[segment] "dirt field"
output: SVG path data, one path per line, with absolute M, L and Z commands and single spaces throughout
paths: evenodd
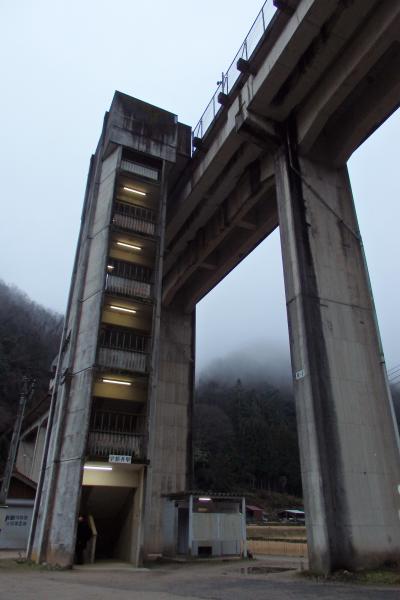
M 269 540 L 248 540 L 247 545 L 248 549 L 252 554 L 253 556 L 258 555 L 271 555 L 280 556 L 307 557 L 307 543 L 290 542 Z
M 248 550 L 254 555 L 274 555 L 300 557 L 307 557 L 307 551 L 306 530 L 304 526 L 273 525 L 263 526 L 247 526 Z

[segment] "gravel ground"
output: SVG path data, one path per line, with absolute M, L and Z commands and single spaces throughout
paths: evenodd
M 7 561 L 0 569 L 0 600 L 182 600 L 281 600 L 304 599 L 335 600 L 339 599 L 386 600 L 400 600 L 400 588 L 359 586 L 330 583 L 321 583 L 300 578 L 295 570 L 277 570 L 293 567 L 295 563 L 275 558 L 273 560 L 239 561 L 189 564 L 173 563 L 157 565 L 150 569 L 134 569 L 125 565 L 108 563 L 66 571 L 49 571 L 23 565 L 13 566 Z

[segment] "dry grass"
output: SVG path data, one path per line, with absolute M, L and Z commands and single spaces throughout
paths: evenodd
M 251 525 L 247 526 L 247 535 L 248 539 L 257 540 L 295 540 L 301 542 L 306 542 L 306 530 L 305 526 L 299 525 L 287 525 L 277 524 L 275 525 Z
M 382 569 L 367 570 L 352 572 L 345 570 L 338 571 L 326 576 L 317 575 L 305 570 L 299 574 L 302 576 L 322 581 L 343 582 L 356 584 L 373 585 L 400 585 L 400 567 L 395 567 L 391 568 L 387 567 L 380 568 Z
M 307 557 L 307 544 L 304 542 L 299 542 L 276 540 L 248 540 L 247 545 L 249 551 L 254 555 L 275 555 L 284 556 L 303 557 Z

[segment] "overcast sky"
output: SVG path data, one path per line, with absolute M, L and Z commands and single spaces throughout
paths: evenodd
M 19 287 L 35 300 L 59 312 L 65 309 L 89 160 L 99 137 L 103 116 L 116 89 L 176 113 L 182 123 L 195 125 L 213 92 L 221 72 L 229 65 L 261 6 L 261 1 L 212 0 L 156 0 L 19 0 L 15 2 L 0 0 L 0 75 L 2 86 L 0 97 L 1 142 L 0 157 L 2 188 L 0 231 L 0 278 Z M 278 230 L 198 305 L 197 353 L 199 373 L 211 362 L 235 354 L 261 367 L 278 361 L 287 364 L 289 350 Z M 399 200 L 400 196 L 399 160 L 400 116 L 398 111 L 354 154 L 349 163 L 351 179 L 369 266 L 388 367 L 400 364 L 399 285 L 400 266 Z

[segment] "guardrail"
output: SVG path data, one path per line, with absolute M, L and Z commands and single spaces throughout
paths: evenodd
M 129 297 L 136 297 L 149 300 L 152 296 L 152 287 L 150 283 L 147 283 L 122 277 L 111 275 L 107 275 L 106 286 L 106 292 L 112 293 Z
M 237 63 L 239 59 L 249 60 L 264 34 L 271 19 L 276 9 L 273 5 L 271 0 L 266 0 L 263 5 L 247 35 L 226 72 L 221 74 L 221 81 L 217 82 L 218 86 L 215 92 L 203 113 L 199 121 L 193 130 L 193 140 L 203 138 L 206 133 L 218 115 L 223 106 L 219 101 L 219 95 L 222 94 L 227 96 L 233 88 L 241 73 L 237 68 Z
M 130 350 L 115 349 L 104 347 L 99 347 L 97 362 L 101 368 L 110 369 L 119 369 L 134 372 L 143 373 L 147 373 L 147 354 Z
M 88 454 L 92 456 L 106 458 L 111 454 L 127 455 L 137 459 L 146 457 L 146 438 L 145 434 L 101 431 L 91 429 L 89 432 L 87 450 Z

